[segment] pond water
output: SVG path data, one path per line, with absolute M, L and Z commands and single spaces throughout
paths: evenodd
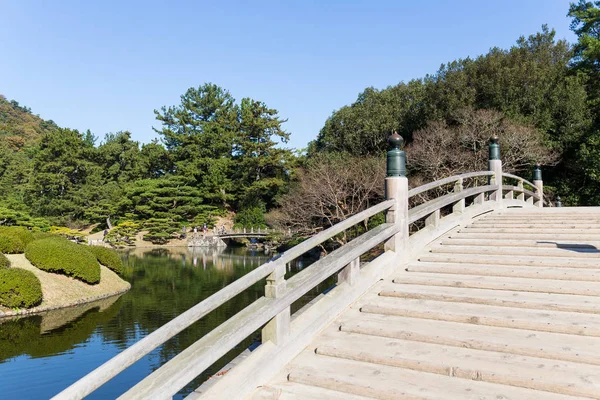
M 0 321 L 0 399 L 48 399 L 115 355 L 210 295 L 267 261 L 270 257 L 261 252 L 254 252 L 244 248 L 204 249 L 172 248 L 168 249 L 137 249 L 121 253 L 126 267 L 124 276 L 132 285 L 131 290 L 122 296 L 87 305 L 24 318 Z M 116 398 L 136 383 L 221 323 L 264 294 L 264 279 L 208 315 L 136 363 L 88 397 L 92 399 Z M 257 331 L 182 391 L 177 397 L 181 398 L 217 371 L 236 355 L 261 338 Z M 293 311 L 333 284 L 329 279 L 293 306 Z M 294 274 L 315 261 L 306 256 L 290 264 L 289 275 Z

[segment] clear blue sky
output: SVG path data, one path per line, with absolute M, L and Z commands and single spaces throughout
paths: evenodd
M 393 1 L 209 1 L 58 1 L 0 0 L 0 93 L 31 108 L 33 112 L 62 126 L 84 130 L 88 128 L 102 138 L 106 132 L 130 130 L 137 141 L 146 142 L 157 136 L 150 127 L 158 127 L 152 111 L 162 106 L 178 104 L 180 95 L 189 87 L 211 81 L 225 88 L 238 100 L 247 96 L 265 102 L 289 120 L 284 127 L 292 134 L 289 146 L 301 148 L 314 138 L 331 112 L 352 102 L 365 87 L 382 88 L 435 72 L 443 62 L 484 53 L 492 46 L 511 47 L 519 36 L 534 33 L 545 23 L 556 29 L 558 38 L 576 39 L 569 29 L 568 0 Z

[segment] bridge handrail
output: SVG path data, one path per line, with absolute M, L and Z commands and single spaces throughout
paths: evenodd
M 528 185 L 533 188 L 536 189 L 536 185 L 531 182 L 523 178 L 516 175 L 507 173 L 504 173 L 502 174 L 503 178 L 509 178 L 514 179 Z
M 385 240 L 385 250 L 396 253 L 394 260 L 406 260 L 410 250 L 408 225 L 424 218 L 426 226 L 439 226 L 443 208 L 452 204 L 453 212 L 459 216 L 466 210 L 466 198 L 474 196 L 474 206 L 489 203 L 483 208 L 473 207 L 475 213 L 500 207 L 505 198 L 503 191 L 511 192 L 505 197 L 511 199 L 510 206 L 532 206 L 535 199 L 539 207 L 543 206 L 542 196 L 543 186 L 538 187 L 518 176 L 502 173 L 497 136 L 490 143 L 490 170 L 466 173 L 435 181 L 410 190 L 405 175 L 404 157 L 399 147 L 403 141 L 396 133 L 390 139 L 393 149 L 388 152 L 388 177 L 386 181 L 386 200 L 331 227 L 295 246 L 228 285 L 172 320 L 85 376 L 54 397 L 54 399 L 78 399 L 86 396 L 159 346 L 215 309 L 266 277 L 265 295 L 245 308 L 200 339 L 131 388 L 123 397 L 143 398 L 172 396 L 243 340 L 263 325 L 263 341 L 279 342 L 290 328 L 290 305 L 327 278 L 339 271 L 338 279 L 351 284 L 360 274 L 360 256 Z M 385 223 L 365 233 L 319 260 L 289 279 L 285 279 L 286 265 L 303 254 L 351 227 L 383 211 L 388 211 Z M 450 183 L 455 183 L 453 191 L 409 209 L 409 198 Z M 464 188 L 463 180 L 476 177 L 492 177 L 480 186 Z M 519 186 L 503 185 L 504 178 L 517 179 Z M 426 230 L 417 240 L 421 240 L 438 231 Z M 525 183 L 536 188 L 536 193 L 522 188 Z M 511 195 L 514 191 L 520 193 L 515 202 Z M 535 173 L 542 178 L 539 165 Z M 446 227 L 457 222 L 449 219 Z M 487 199 L 485 193 L 492 192 Z
M 243 340 L 299 299 L 311 289 L 378 244 L 388 239 L 402 229 L 398 224 L 384 223 L 349 242 L 347 247 L 339 248 L 311 265 L 286 281 L 286 289 L 280 297 L 272 298 L 261 297 L 177 355 L 125 393 L 121 398 L 164 398 L 172 396 Z
M 458 181 L 461 179 L 466 179 L 475 177 L 486 176 L 490 176 L 495 174 L 491 171 L 480 171 L 474 172 L 461 174 L 438 180 L 409 190 L 408 194 L 409 198 L 447 184 L 453 183 Z
M 531 197 L 536 200 L 540 200 L 541 198 L 538 194 L 532 191 L 525 189 L 522 187 L 511 185 L 503 185 L 503 190 L 510 191 L 519 192 Z
M 272 273 L 277 267 L 284 266 L 298 257 L 336 235 L 353 226 L 379 213 L 387 210 L 395 204 L 395 200 L 386 200 L 343 221 L 325 230 L 284 252 L 281 256 L 262 265 L 207 298 L 178 316 L 103 364 L 80 379 L 52 398 L 55 399 L 79 399 L 88 395 L 140 359 L 197 321 L 229 300 Z
M 465 189 L 455 193 L 450 193 L 424 203 L 409 210 L 409 224 L 419 220 L 448 205 L 458 202 L 468 197 L 492 191 L 498 190 L 498 186 L 494 185 L 485 185 L 476 187 Z

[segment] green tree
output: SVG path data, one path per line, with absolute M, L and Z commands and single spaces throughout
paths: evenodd
M 277 110 L 271 109 L 265 104 L 245 97 L 241 102 L 239 124 L 240 128 L 235 140 L 234 161 L 236 166 L 233 176 L 233 180 L 236 184 L 239 204 L 260 199 L 270 208 L 286 183 L 290 160 L 293 156 L 290 150 L 276 147 L 277 143 L 274 139 L 286 143 L 289 138 L 289 133 L 285 132 L 281 125 L 286 121 L 279 119 Z
M 233 186 L 230 176 L 231 160 L 234 137 L 238 127 L 237 112 L 233 97 L 225 90 L 211 83 L 207 83 L 197 88 L 190 88 L 181 98 L 181 105 L 168 107 L 162 107 L 161 111 L 155 110 L 156 119 L 162 123 L 161 130 L 155 129 L 162 137 L 167 149 L 170 153 L 174 164 L 174 173 L 193 179 L 195 186 L 202 191 L 202 197 L 212 205 L 224 205 L 233 198 L 231 192 Z
M 59 217 L 64 223 L 82 218 L 84 213 L 79 196 L 83 195 L 79 189 L 95 176 L 97 177 L 99 172 L 98 166 L 91 161 L 95 149 L 85 142 L 82 134 L 75 130 L 60 128 L 52 132 L 44 135 L 41 139 L 37 150 L 33 158 L 33 172 L 27 190 L 26 200 L 31 206 L 36 215 Z

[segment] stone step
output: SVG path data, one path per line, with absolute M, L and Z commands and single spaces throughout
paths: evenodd
M 585 296 L 596 296 L 600 297 L 600 282 L 594 282 L 569 281 L 559 280 L 517 278 L 507 277 L 481 276 L 465 276 L 450 274 L 437 274 L 413 272 L 402 272 L 394 275 L 392 281 L 395 284 L 438 286 L 449 287 L 457 287 L 477 289 L 503 290 L 523 292 L 565 294 Z
M 512 277 L 538 279 L 578 281 L 600 282 L 600 269 L 580 269 L 549 267 L 516 267 L 501 265 L 479 264 L 444 263 L 430 262 L 415 262 L 408 265 L 406 269 L 409 272 L 416 272 L 466 275 L 505 277 Z
M 600 265 L 596 259 L 556 257 L 530 257 L 521 255 L 515 256 L 510 255 L 484 254 L 471 254 L 427 253 L 418 257 L 418 261 L 428 262 L 432 262 L 476 264 L 488 264 L 517 266 L 548 267 L 575 268 L 598 268 Z
M 576 241 L 559 241 L 561 242 L 542 240 L 514 240 L 498 238 L 464 238 L 459 236 L 446 239 L 444 239 L 439 243 L 445 246 L 490 246 L 513 247 L 555 248 L 568 249 L 596 250 L 600 253 L 600 241 L 583 244 Z
M 590 229 L 579 229 L 559 228 L 561 229 L 554 228 L 522 227 L 518 226 L 507 228 L 480 228 L 467 226 L 459 230 L 459 232 L 480 233 L 535 233 L 576 234 L 580 234 L 587 237 L 596 238 L 600 235 L 600 228 Z
M 600 314 L 600 298 L 590 296 L 561 294 L 541 292 L 522 292 L 518 291 L 469 288 L 448 286 L 435 286 L 414 284 L 386 283 L 379 292 L 379 296 L 413 299 L 430 300 L 456 303 L 477 304 L 516 308 L 561 311 L 594 314 Z
M 316 354 L 326 356 L 412 370 L 467 380 L 473 380 L 572 396 L 583 396 L 600 400 L 600 367 L 587 365 L 585 372 L 581 371 L 581 364 L 570 362 L 504 353 L 454 347 L 389 338 L 342 332 L 321 336 L 316 347 Z
M 487 239 L 491 238 L 496 239 L 535 240 L 558 241 L 573 241 L 585 244 L 588 243 L 595 243 L 600 241 L 600 235 L 565 234 L 547 233 L 509 233 L 487 232 L 472 232 L 462 230 L 464 231 L 451 233 L 448 237 L 453 238 L 470 238 Z
M 600 221 L 600 214 L 591 215 L 554 215 L 556 216 L 546 215 L 526 216 L 504 215 L 488 214 L 475 219 L 475 221 L 527 221 L 535 223 L 546 221 L 571 221 L 575 223 L 588 221 L 592 222 L 596 221 Z
M 345 314 L 346 319 L 340 324 L 339 330 L 343 332 L 359 333 L 365 335 L 378 336 L 471 349 L 490 351 L 574 362 L 600 366 L 600 357 L 598 357 L 598 348 L 600 348 L 600 338 L 569 335 L 541 332 L 532 333 L 531 331 L 451 322 L 428 320 L 395 316 L 361 313 L 355 313 L 359 315 L 353 318 Z
M 372 399 L 372 397 L 365 397 L 322 388 L 318 387 L 305 385 L 288 381 L 266 386 L 259 387 L 249 398 L 253 400 L 298 400 L 317 399 L 340 400 L 363 400 Z
M 520 309 L 476 304 L 463 304 L 424 300 L 405 299 L 377 296 L 366 296 L 358 307 L 361 312 L 374 314 L 391 315 L 432 320 L 476 324 L 474 325 L 490 326 L 574 335 L 600 337 L 600 315 L 556 311 Z
M 295 382 L 324 388 L 354 395 L 358 395 L 387 400 L 443 400 L 447 399 L 478 400 L 510 399 L 529 400 L 563 400 L 574 399 L 574 397 L 472 380 L 462 379 L 389 366 L 316 355 L 312 352 L 305 352 L 295 359 L 291 366 L 291 370 L 288 378 L 290 382 Z
M 431 248 L 429 253 L 440 254 L 457 254 L 496 255 L 502 255 L 518 257 L 520 256 L 553 258 L 557 257 L 567 257 L 571 259 L 575 259 L 579 258 L 586 259 L 592 259 L 586 261 L 595 261 L 595 266 L 600 266 L 600 250 L 593 248 L 586 248 L 582 247 L 576 248 L 543 248 L 539 249 L 528 247 L 506 247 L 493 245 L 489 246 L 454 245 L 450 246 L 439 245 Z
M 470 223 L 469 226 L 474 227 L 518 227 L 537 228 L 541 227 L 554 228 L 576 229 L 595 228 L 600 228 L 600 222 L 598 223 L 591 221 L 582 220 L 578 221 L 564 220 L 554 220 L 556 221 L 541 220 L 537 222 L 525 221 L 499 221 L 477 220 Z

